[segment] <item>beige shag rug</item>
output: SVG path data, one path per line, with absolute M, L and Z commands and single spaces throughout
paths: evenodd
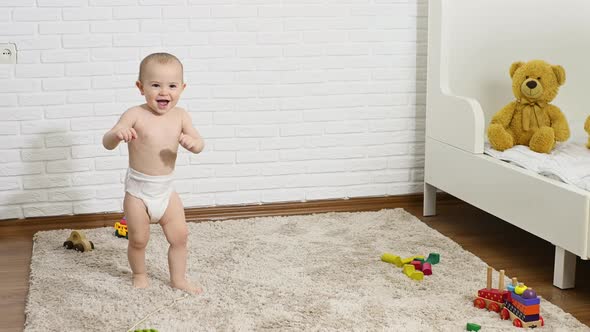
M 189 275 L 204 286 L 206 292 L 200 296 L 189 296 L 168 286 L 167 243 L 159 226 L 152 226 L 147 255 L 147 262 L 151 283 L 150 289 L 132 289 L 126 253 L 127 240 L 114 237 L 112 227 L 84 231 L 97 248 L 93 251 L 82 253 L 64 249 L 61 245 L 69 235 L 69 230 L 39 232 L 35 235 L 25 327 L 25 331 L 126 331 L 148 314 L 154 313 L 134 329 L 152 328 L 161 331 L 264 330 L 447 331 L 464 331 L 467 321 L 482 325 L 482 331 L 514 331 L 510 322 L 500 320 L 498 314 L 473 308 L 472 302 L 477 291 L 485 286 L 486 264 L 451 240 L 429 227 L 402 209 L 358 213 L 334 213 L 300 216 L 258 218 L 217 222 L 189 223 L 190 230 Z M 440 252 L 441 262 L 433 267 L 433 274 L 420 281 L 411 280 L 395 266 L 379 260 L 384 252 L 407 256 Z M 541 300 L 541 313 L 546 323 L 544 330 L 586 331 L 590 329 L 548 301 Z M 494 286 L 499 275 L 494 271 Z

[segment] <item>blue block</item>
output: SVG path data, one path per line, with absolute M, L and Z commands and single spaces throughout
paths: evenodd
M 526 306 L 538 304 L 540 304 L 540 299 L 541 298 L 537 297 L 533 299 L 526 299 L 517 294 L 513 292 L 512 293 L 511 295 L 513 300 L 517 301 L 522 304 Z

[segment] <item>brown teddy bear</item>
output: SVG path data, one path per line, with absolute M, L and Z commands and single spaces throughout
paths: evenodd
M 494 115 L 487 132 L 488 138 L 492 147 L 500 152 L 517 145 L 527 145 L 531 150 L 541 153 L 549 153 L 553 148 L 556 141 L 566 141 L 570 135 L 570 130 L 566 118 L 559 108 L 549 103 L 557 96 L 559 87 L 565 83 L 565 70 L 560 65 L 551 65 L 541 60 L 533 60 L 528 62 L 516 62 L 511 65 L 509 73 L 512 80 L 512 89 L 516 100 L 511 102 Z M 590 125 L 587 120 L 586 127 Z

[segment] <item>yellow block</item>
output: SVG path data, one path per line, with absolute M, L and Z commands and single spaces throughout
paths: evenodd
M 394 264 L 399 267 L 401 267 L 402 266 L 401 259 L 400 257 L 389 253 L 384 253 L 381 257 L 381 259 L 382 261 Z
M 410 264 L 405 264 L 403 267 L 403 272 L 409 277 L 414 280 L 423 280 L 424 276 L 423 272 L 422 271 L 418 271 L 416 270 L 414 265 Z

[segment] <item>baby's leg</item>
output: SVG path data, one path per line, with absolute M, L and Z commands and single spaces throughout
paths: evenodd
M 128 258 L 133 274 L 133 286 L 137 288 L 145 288 L 149 285 L 145 264 L 145 251 L 149 238 L 149 217 L 147 213 L 146 208 L 142 200 L 126 193 L 124 201 L 124 210 L 128 227 Z
M 170 197 L 170 201 L 165 213 L 161 218 L 160 223 L 163 229 L 165 235 L 170 245 L 168 255 L 168 260 L 172 287 L 182 289 L 194 294 L 200 294 L 203 290 L 186 279 L 187 246 L 188 228 L 186 224 L 183 205 L 177 193 L 173 192 Z

